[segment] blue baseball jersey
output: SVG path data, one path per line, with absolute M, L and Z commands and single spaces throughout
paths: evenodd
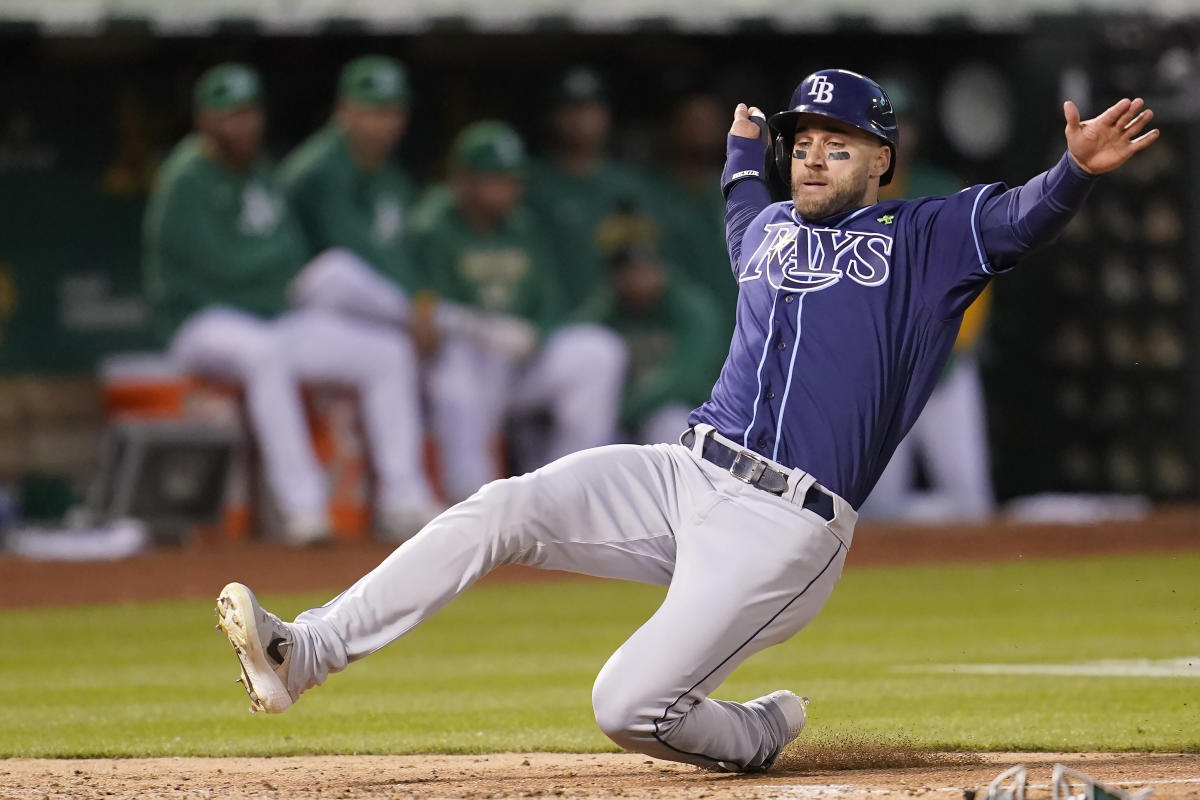
M 733 273 L 739 285 L 735 330 L 726 362 L 709 400 L 691 414 L 690 423 L 707 423 L 745 447 L 782 464 L 803 469 L 857 508 L 866 498 L 900 441 L 918 418 L 952 349 L 965 309 L 995 274 L 1011 267 L 1023 252 L 1056 236 L 1086 196 L 1093 180 L 1068 158 L 1024 186 L 1010 190 L 1002 184 L 976 185 L 949 197 L 886 201 L 821 220 L 800 219 L 791 202 L 771 203 L 754 165 L 762 164 L 762 144 L 731 135 L 726 175 L 741 179 L 728 188 L 727 231 Z

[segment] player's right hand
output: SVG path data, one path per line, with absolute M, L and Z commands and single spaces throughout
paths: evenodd
M 734 120 L 729 133 L 743 138 L 756 139 L 762 137 L 766 129 L 766 121 L 764 113 L 756 107 L 748 107 L 743 103 L 739 103 L 734 111 Z M 753 120 L 752 116 L 758 120 Z

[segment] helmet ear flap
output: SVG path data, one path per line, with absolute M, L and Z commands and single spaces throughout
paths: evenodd
M 773 143 L 775 167 L 779 178 L 785 186 L 790 190 L 791 163 L 791 147 L 782 134 L 777 133 Z

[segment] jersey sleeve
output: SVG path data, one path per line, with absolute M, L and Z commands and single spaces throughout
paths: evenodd
M 771 202 L 769 191 L 761 176 L 765 147 L 761 141 L 730 134 L 727 139 L 727 158 L 722 177 L 722 186 L 726 199 L 725 223 L 727 247 L 733 272 L 738 272 L 744 234 L 750 224 Z
M 1056 165 L 1023 185 L 1010 189 L 1001 183 L 973 186 L 948 198 L 929 198 L 909 204 L 913 208 L 909 218 L 910 230 L 909 255 L 925 265 L 925 299 L 952 317 L 961 313 L 978 294 L 990 277 L 1013 268 L 1026 253 L 1054 241 L 1082 206 L 1097 177 L 1084 172 L 1066 152 Z
M 1003 270 L 992 264 L 984 248 L 980 228 L 981 209 L 987 202 L 1003 193 L 1003 184 L 973 185 L 951 196 L 926 198 L 906 203 L 901 212 L 908 241 L 904 252 L 920 278 L 920 289 L 925 302 L 943 319 L 959 315 L 986 285 L 989 279 Z

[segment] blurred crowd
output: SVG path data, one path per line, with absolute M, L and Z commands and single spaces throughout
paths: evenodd
M 672 137 L 656 170 L 636 168 L 611 156 L 612 111 L 603 75 L 581 66 L 555 77 L 544 101 L 549 134 L 544 152 L 530 154 L 516 127 L 502 119 L 480 119 L 453 133 L 443 182 L 419 187 L 395 158 L 410 126 L 411 83 L 402 63 L 370 54 L 342 67 L 329 120 L 274 165 L 265 158 L 262 77 L 248 64 L 224 63 L 205 71 L 194 87 L 194 130 L 164 159 L 143 230 L 145 286 L 162 346 L 180 369 L 239 384 L 265 475 L 288 540 L 299 545 L 329 537 L 328 491 L 308 433 L 299 388 L 304 383 L 335 383 L 355 389 L 376 485 L 374 517 L 379 536 L 401 542 L 450 505 L 494 478 L 531 469 L 579 449 L 619 442 L 676 442 L 692 409 L 705 400 L 726 354 L 738 294 L 724 242 L 724 204 L 719 182 L 730 111 L 710 92 L 683 93 L 666 112 Z M 863 511 L 889 517 L 958 518 L 987 516 L 992 504 L 981 390 L 974 353 L 986 306 L 985 295 L 933 400 L 937 422 L 915 430 Z M 920 134 L 899 81 L 896 103 L 907 138 L 894 192 L 944 195 L 962 188 L 955 177 L 912 158 Z M 426 470 L 423 455 L 427 435 L 437 444 L 436 472 Z M 929 491 L 915 493 L 914 464 L 922 464 Z
M 454 133 L 443 182 L 418 187 L 394 157 L 410 125 L 411 83 L 403 65 L 385 56 L 356 57 L 342 68 L 330 119 L 275 165 L 264 157 L 263 81 L 252 66 L 225 62 L 206 71 L 193 88 L 195 129 L 164 160 L 143 229 L 145 284 L 157 334 L 172 361 L 189 372 L 239 383 L 269 486 L 290 541 L 303 544 L 329 536 L 326 489 L 304 420 L 299 387 L 304 382 L 335 382 L 356 390 L 376 484 L 376 526 L 387 539 L 405 540 L 445 507 L 498 476 L 527 470 L 574 451 L 618 441 L 649 443 L 676 441 L 691 409 L 704 401 L 726 353 L 737 293 L 725 252 L 720 176 L 728 114 L 714 96 L 701 92 L 681 96 L 670 112 L 678 137 L 655 173 L 610 158 L 611 107 L 602 75 L 580 66 L 557 77 L 546 99 L 550 138 L 545 152 L 532 156 L 514 126 L 503 120 L 479 120 Z M 421 456 L 427 430 L 439 448 L 435 494 Z

